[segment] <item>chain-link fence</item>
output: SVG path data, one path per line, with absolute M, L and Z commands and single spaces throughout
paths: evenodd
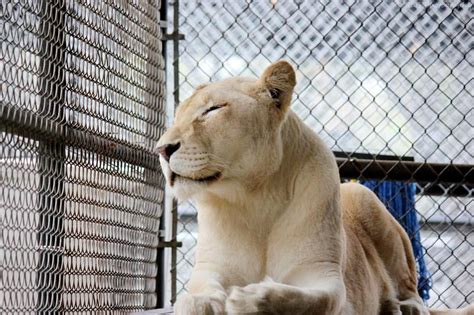
M 162 56 L 159 1 L 93 1 L 87 0 L 47 1 L 26 0 L 22 1 L 1 1 L 0 6 L 0 284 L 0 313 L 32 313 L 123 312 L 156 307 L 157 263 L 158 233 L 163 195 L 163 183 L 156 156 L 149 151 L 164 129 L 165 118 L 164 101 L 164 60 Z
M 181 101 L 199 84 L 238 75 L 257 77 L 268 64 L 282 58 L 288 60 L 297 68 L 297 86 L 292 109 L 340 155 L 341 175 L 346 178 L 390 180 L 399 180 L 416 183 L 416 206 L 420 227 L 423 254 L 432 285 L 427 303 L 431 306 L 456 307 L 474 302 L 473 285 L 474 281 L 473 182 L 473 100 L 474 82 L 471 76 L 474 70 L 473 39 L 473 5 L 471 1 L 407 1 L 293 1 L 271 0 L 243 1 L 182 1 L 179 6 L 179 30 L 186 38 L 180 42 L 179 61 L 174 64 L 179 70 L 179 92 Z M 183 241 L 183 247 L 179 249 L 177 270 L 178 293 L 184 291 L 192 268 L 197 234 L 195 210 L 189 203 L 179 206 L 178 240 Z M 348 160 L 349 156 L 362 156 L 365 163 Z

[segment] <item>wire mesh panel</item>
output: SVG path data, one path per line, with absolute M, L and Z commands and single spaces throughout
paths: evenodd
M 35 1 L 2 1 L 0 5 L 0 139 L 0 313 L 29 313 L 126 312 L 156 307 L 157 267 L 158 232 L 163 198 L 163 181 L 156 156 L 150 150 L 163 131 L 165 122 L 164 93 L 164 61 L 162 55 L 159 1 Z
M 180 43 L 179 64 L 180 83 L 179 90 L 181 100 L 189 96 L 198 84 L 238 75 L 256 77 L 271 63 L 282 58 L 291 62 L 297 69 L 297 86 L 292 109 L 335 151 L 343 152 L 345 156 L 365 154 L 373 159 L 384 155 L 401 162 L 406 158 L 431 168 L 431 163 L 472 164 L 474 151 L 472 146 L 473 130 L 472 92 L 474 88 L 472 77 L 474 60 L 473 51 L 473 4 L 469 1 L 260 1 L 182 1 L 179 10 L 179 32 L 186 36 Z M 424 259 L 433 284 L 428 305 L 456 307 L 474 302 L 472 287 L 473 275 L 474 210 L 472 204 L 472 167 L 467 165 L 461 179 L 449 182 L 437 177 L 426 182 L 416 181 L 416 207 L 421 226 Z M 178 257 L 178 291 L 184 291 L 192 268 L 197 233 L 194 207 L 189 204 L 180 205 L 179 240 L 184 241 Z M 355 178 L 364 179 L 368 167 L 362 166 Z M 462 190 L 462 194 L 451 193 L 453 188 Z M 380 179 L 392 180 L 388 173 Z

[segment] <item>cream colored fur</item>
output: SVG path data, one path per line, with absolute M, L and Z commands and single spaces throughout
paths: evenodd
M 158 147 L 170 144 L 181 144 L 168 161 L 160 158 L 165 178 L 178 199 L 194 199 L 198 211 L 199 233 L 195 263 L 187 294 L 181 295 L 175 305 L 176 314 L 262 313 L 275 314 L 428 314 L 417 293 L 415 263 L 407 235 L 372 192 L 358 184 L 340 184 L 337 165 L 331 152 L 316 134 L 307 127 L 289 108 L 295 82 L 294 70 L 288 63 L 281 61 L 269 67 L 259 79 L 234 78 L 200 87 L 193 95 L 178 107 L 174 124 L 160 139 Z

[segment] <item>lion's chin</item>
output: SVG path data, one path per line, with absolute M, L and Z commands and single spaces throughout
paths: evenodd
M 184 176 L 171 172 L 168 183 L 175 198 L 176 198 L 180 201 L 184 201 L 194 196 L 207 190 L 210 185 L 217 182 L 222 179 L 222 172 L 217 172 L 209 176 L 206 176 L 194 178 Z

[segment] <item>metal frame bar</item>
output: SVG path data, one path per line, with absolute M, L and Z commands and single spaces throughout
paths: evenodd
M 3 127 L 8 127 L 9 132 L 22 136 L 41 141 L 48 142 L 61 142 L 74 147 L 81 148 L 109 157 L 119 159 L 131 164 L 144 167 L 151 170 L 159 170 L 159 157 L 151 152 L 142 148 L 132 146 L 112 140 L 106 139 L 68 124 L 62 124 L 54 121 L 46 117 L 39 116 L 33 112 L 4 104 L 0 104 L 0 123 Z
M 179 33 L 179 0 L 174 0 L 173 7 L 173 36 L 174 34 L 173 43 L 173 85 L 174 89 L 173 94 L 175 107 L 179 104 L 180 99 L 179 92 L 180 88 L 179 79 L 179 40 L 184 39 L 184 35 L 181 39 Z M 177 247 L 173 246 L 171 250 L 171 304 L 175 303 L 177 295 Z M 172 240 L 170 241 L 177 242 L 178 209 L 178 206 L 176 201 L 173 201 L 172 214 Z
M 357 178 L 386 180 L 409 181 L 424 183 L 448 183 L 474 185 L 474 165 L 464 164 L 425 163 L 421 162 L 393 160 L 394 161 L 382 160 L 378 160 L 347 158 L 336 158 L 337 163 L 340 171 L 341 177 L 346 178 Z
M 157 252 L 157 266 L 156 285 L 155 289 L 157 294 L 157 308 L 163 308 L 165 304 L 165 292 L 166 288 L 165 277 L 165 263 L 166 265 L 165 256 L 165 246 L 163 246 L 165 234 L 165 227 L 166 214 L 165 201 L 166 195 L 162 202 L 162 212 L 160 220 L 160 225 L 158 233 L 159 241 Z M 161 34 L 166 33 L 167 26 L 166 22 L 167 18 L 167 0 L 161 2 L 160 13 L 160 22 Z M 167 61 L 166 57 L 167 53 L 167 49 L 166 40 L 162 36 L 161 40 L 162 46 L 162 53 L 164 60 L 164 72 L 166 75 Z
M 416 194 L 429 195 L 459 197 L 466 197 L 471 196 L 474 190 L 474 186 L 469 184 L 447 183 L 430 182 L 429 184 L 424 183 L 423 187 L 416 186 Z M 332 151 L 336 157 L 341 159 L 339 163 L 345 164 L 345 159 L 367 160 L 377 164 L 380 161 L 411 162 L 414 162 L 414 158 L 410 156 L 385 155 L 379 154 L 375 155 L 367 153 Z M 345 172 L 340 174 L 340 176 L 345 179 L 350 179 L 353 178 Z M 371 174 L 369 179 L 374 179 L 375 174 L 370 169 Z M 376 179 L 387 180 L 394 180 L 391 178 L 381 177 Z M 467 169 L 472 169 L 472 166 L 468 166 Z M 454 165 L 457 170 L 459 165 Z M 379 174 L 377 175 L 383 176 L 383 174 Z
M 166 67 L 168 63 L 167 56 L 167 41 L 173 41 L 173 60 L 171 64 L 173 68 L 173 101 L 176 106 L 179 102 L 179 40 L 184 39 L 184 35 L 179 33 L 179 0 L 172 2 L 164 1 L 160 9 L 160 23 L 164 32 L 162 38 L 163 51 L 163 56 L 165 60 L 165 73 L 167 73 Z M 158 294 L 157 307 L 164 307 L 165 303 L 164 299 L 165 295 L 164 291 L 166 288 L 164 273 L 166 261 L 165 248 L 171 248 L 171 267 L 170 271 L 171 275 L 171 296 L 170 301 L 172 305 L 175 302 L 177 293 L 176 283 L 177 279 L 177 248 L 182 246 L 182 243 L 177 241 L 177 233 L 178 215 L 177 210 L 178 206 L 177 202 L 173 199 L 170 213 L 171 217 L 171 240 L 166 240 L 165 235 L 160 235 L 160 241 L 158 250 L 157 263 L 162 268 L 158 268 L 157 279 L 160 284 L 160 292 Z M 169 34 L 166 31 L 170 25 L 168 22 L 169 6 L 173 8 L 173 31 Z M 165 222 L 168 214 L 164 208 L 160 222 L 160 231 L 166 231 Z

